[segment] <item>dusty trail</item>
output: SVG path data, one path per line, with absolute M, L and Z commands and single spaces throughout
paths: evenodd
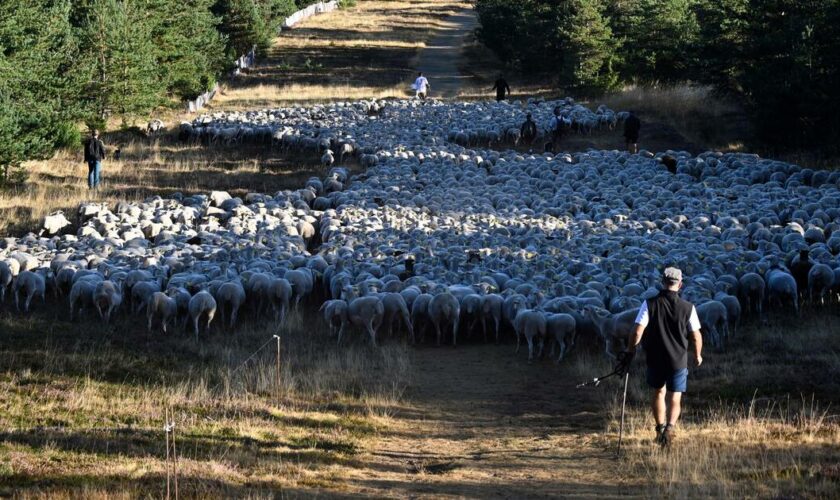
M 395 415 L 393 427 L 365 451 L 366 473 L 351 474 L 348 480 L 355 493 L 377 497 L 457 497 L 480 498 L 583 497 L 612 498 L 641 492 L 620 483 L 611 450 L 604 447 L 605 416 L 600 412 L 604 405 L 593 391 L 575 391 L 574 384 L 580 375 L 547 359 L 528 364 L 523 353 L 515 356 L 512 345 L 471 345 L 455 349 L 423 347 L 414 351 L 415 378 L 406 395 L 406 405 Z
M 472 77 L 466 75 L 462 75 L 459 66 L 462 55 L 465 38 L 477 27 L 478 23 L 475 13 L 472 9 L 466 9 L 445 19 L 449 27 L 443 29 L 427 44 L 425 49 L 421 51 L 417 64 L 418 69 L 429 79 L 431 87 L 430 96 L 449 98 L 457 96 L 463 84 Z

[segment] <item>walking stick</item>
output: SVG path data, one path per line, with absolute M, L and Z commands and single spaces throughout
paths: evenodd
M 623 431 L 625 416 L 626 399 L 629 379 L 629 371 L 625 373 L 624 390 L 621 411 L 620 429 L 619 436 L 617 454 L 617 458 L 621 457 L 620 456 L 623 435 Z

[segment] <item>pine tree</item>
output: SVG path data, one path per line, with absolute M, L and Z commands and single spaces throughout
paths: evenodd
M 777 145 L 798 147 L 827 146 L 837 148 L 836 140 L 840 131 L 840 88 L 838 78 L 838 52 L 840 45 L 836 21 L 840 18 L 840 4 L 835 0 L 753 0 L 750 5 L 746 33 L 747 43 L 739 62 L 744 68 L 738 77 L 739 85 L 752 113 L 760 134 L 767 140 Z
M 56 147 L 73 138 L 71 123 L 79 111 L 77 77 L 72 64 L 77 55 L 77 45 L 69 23 L 70 5 L 68 0 L 62 1 L 35 0 L 10 4 L 0 17 L 0 181 L 5 182 L 8 178 L 9 171 L 27 160 L 48 157 Z
M 218 29 L 226 36 L 228 48 L 227 55 L 230 60 L 246 53 L 255 45 L 261 49 L 266 48 L 269 44 L 273 34 L 270 30 L 266 9 L 262 3 L 257 0 L 217 0 L 213 8 L 213 13 L 223 19 Z
M 603 16 L 604 5 L 598 0 L 568 0 L 561 2 L 561 24 L 563 60 L 562 71 L 564 82 L 569 86 L 584 92 L 588 91 L 601 92 L 617 86 L 618 80 L 613 68 L 614 54 L 616 45 L 613 39 L 611 30 Z
M 687 80 L 695 66 L 694 50 L 700 28 L 693 7 L 696 0 L 640 0 L 632 2 L 612 2 L 609 15 L 616 38 L 620 40 L 619 56 L 622 63 L 620 71 L 628 79 L 674 82 Z
M 86 94 L 93 116 L 101 120 L 112 114 L 117 114 L 125 118 L 145 112 L 161 102 L 165 83 L 159 79 L 155 47 L 151 36 L 153 24 L 146 11 L 133 0 L 93 0 L 83 28 L 86 56 L 90 64 L 90 78 Z
M 698 38 L 696 44 L 696 62 L 694 70 L 694 80 L 712 84 L 715 88 L 726 93 L 737 93 L 741 91 L 739 82 L 744 69 L 743 60 L 747 43 L 746 38 L 747 17 L 749 0 L 702 0 L 695 5 L 695 14 L 699 25 Z
M 152 38 L 156 51 L 158 74 L 168 90 L 178 97 L 190 99 L 207 90 L 225 66 L 225 39 L 217 29 L 220 19 L 209 12 L 214 0 L 192 0 L 184 1 L 162 0 L 146 0 L 145 10 L 153 15 Z
M 517 62 L 522 56 L 521 50 L 529 45 L 523 40 L 527 35 L 524 28 L 526 20 L 530 15 L 530 10 L 521 2 L 517 3 L 509 0 L 482 0 L 477 3 L 475 8 L 481 25 L 477 28 L 476 34 L 479 40 L 494 52 L 500 60 L 506 63 Z

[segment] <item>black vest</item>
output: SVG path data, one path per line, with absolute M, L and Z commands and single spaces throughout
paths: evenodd
M 687 368 L 688 337 L 690 332 L 689 321 L 693 307 L 691 303 L 680 298 L 677 292 L 666 290 L 662 290 L 658 296 L 647 301 L 649 321 L 644 333 L 642 344 L 646 352 L 648 367 L 664 370 L 676 370 Z

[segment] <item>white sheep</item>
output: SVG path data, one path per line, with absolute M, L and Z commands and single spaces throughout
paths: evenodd
M 97 311 L 106 324 L 109 323 L 113 314 L 120 306 L 122 302 L 122 294 L 120 290 L 120 286 L 112 281 L 108 280 L 97 283 L 93 295 L 93 301 Z
M 44 275 L 42 273 L 29 271 L 27 270 L 20 273 L 15 280 L 14 285 L 14 296 L 16 309 L 20 312 L 19 297 L 24 296 L 25 298 L 23 312 L 28 313 L 30 310 L 30 306 L 33 298 L 37 296 L 45 303 L 46 301 L 45 296 L 46 284 Z
M 458 326 L 460 317 L 460 305 L 457 299 L 451 292 L 447 292 L 436 295 L 429 301 L 428 308 L 428 315 L 432 324 L 435 327 L 437 347 L 441 345 L 442 334 L 451 328 L 452 332 L 452 344 L 454 347 L 457 343 Z
M 195 336 L 197 342 L 200 329 L 200 324 L 203 319 L 206 332 L 209 331 L 210 325 L 213 320 L 216 313 L 216 302 L 212 295 L 207 291 L 203 290 L 194 295 L 189 302 L 189 313 L 193 324 Z
M 167 326 L 170 321 L 177 319 L 178 311 L 178 305 L 176 300 L 163 292 L 154 292 L 148 301 L 146 306 L 147 326 L 147 330 L 151 332 L 155 319 L 160 323 L 163 333 L 167 334 Z

